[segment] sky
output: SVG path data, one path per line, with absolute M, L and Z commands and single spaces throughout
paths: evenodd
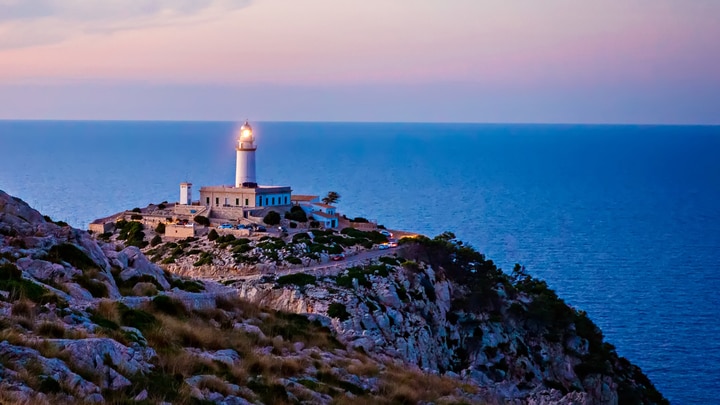
M 193 0 L 0 0 L 0 119 L 177 120 L 348 121 L 546 123 L 720 124 L 720 0 Z

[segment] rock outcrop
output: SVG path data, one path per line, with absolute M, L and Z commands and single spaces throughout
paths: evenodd
M 369 403 L 612 404 L 618 403 L 667 403 L 638 368 L 616 354 L 587 316 L 568 307 L 543 283 L 524 274 L 521 268 L 508 277 L 482 256 L 445 234 L 433 240 L 421 238 L 405 246 L 397 257 L 386 256 L 373 263 L 334 274 L 296 274 L 222 283 L 180 278 L 148 260 L 139 248 L 102 240 L 41 215 L 19 199 L 0 193 L 0 402 L 67 403 L 196 403 L 200 401 L 229 404 L 284 403 L 328 404 L 334 402 Z M 245 241 L 228 247 L 276 262 L 311 247 L 268 239 L 244 248 Z M 169 243 L 155 250 L 160 261 L 175 256 Z M 132 239 L 141 246 L 148 237 L 135 228 Z

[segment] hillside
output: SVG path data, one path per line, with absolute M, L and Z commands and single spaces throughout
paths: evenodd
M 448 234 L 411 240 L 391 255 L 332 274 L 296 274 L 227 280 L 223 283 L 178 277 L 148 260 L 139 248 L 115 240 L 95 240 L 91 235 L 44 217 L 19 199 L 0 193 L 0 403 L 223 403 L 227 404 L 338 403 L 413 403 L 650 404 L 666 402 L 639 368 L 618 356 L 586 314 L 568 307 L 542 282 L 525 275 L 521 268 L 507 276 L 486 258 Z M 236 245 L 206 239 L 187 243 L 203 244 L 208 249 L 232 252 Z M 169 260 L 170 250 L 166 243 L 154 247 L 157 261 Z

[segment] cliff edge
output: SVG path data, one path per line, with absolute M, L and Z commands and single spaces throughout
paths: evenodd
M 407 240 L 396 252 L 331 275 L 302 273 L 218 282 L 179 277 L 147 259 L 137 247 L 97 240 L 90 234 L 44 217 L 21 200 L 0 192 L 0 403 L 285 403 L 325 404 L 336 403 L 641 404 L 668 403 L 636 365 L 619 356 L 584 312 L 569 308 L 545 283 L 529 276 L 518 266 L 511 275 L 501 272 L 492 262 L 448 233 L 436 237 Z

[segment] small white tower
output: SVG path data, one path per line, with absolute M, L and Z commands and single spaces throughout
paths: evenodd
M 257 187 L 255 164 L 255 152 L 257 148 L 254 142 L 254 138 L 251 126 L 246 120 L 240 129 L 238 139 L 236 167 L 236 179 L 235 186 L 253 188 Z
M 182 205 L 191 205 L 192 201 L 192 193 L 191 189 L 192 187 L 192 183 L 191 183 L 184 182 L 180 184 L 180 200 L 179 204 Z

